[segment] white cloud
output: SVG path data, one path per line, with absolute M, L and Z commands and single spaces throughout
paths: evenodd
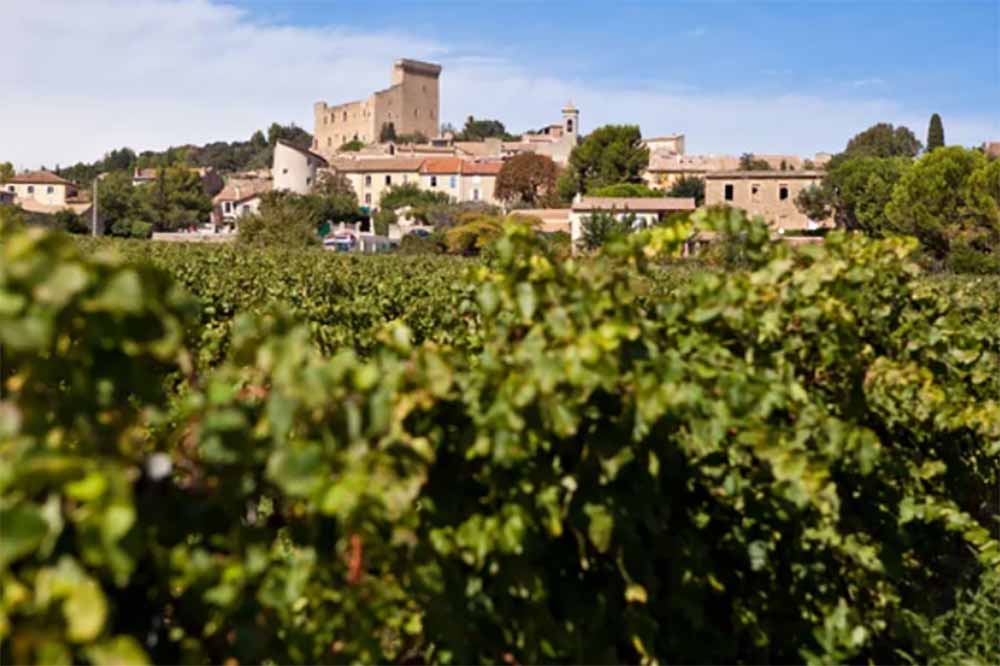
M 136 0 L 132 2 L 47 0 L 45 13 L 36 11 L 28 2 L 4 8 L 0 34 L 6 61 L 0 73 L 4 102 L 0 107 L 0 160 L 12 160 L 18 168 L 96 160 L 107 150 L 125 145 L 141 150 L 216 140 L 240 140 L 273 121 L 291 121 L 311 130 L 313 101 L 337 102 L 360 98 L 388 85 L 391 62 L 398 57 L 426 58 L 442 63 L 442 119 L 459 123 L 468 115 L 499 118 L 512 130 L 537 127 L 553 121 L 562 105 L 570 99 L 579 107 L 584 130 L 609 122 L 640 124 L 647 136 L 676 131 L 687 133 L 690 152 L 810 152 L 839 149 L 850 135 L 881 119 L 923 128 L 930 113 L 882 99 L 852 99 L 795 94 L 761 97 L 737 91 L 702 92 L 661 82 L 658 89 L 564 78 L 540 65 L 488 56 L 489 45 L 444 44 L 400 31 L 363 32 L 340 26 L 295 27 L 260 23 L 245 11 L 206 0 Z M 949 141 L 971 144 L 997 132 L 996 122 L 985 115 L 981 118 L 946 118 Z
M 870 77 L 855 80 L 850 82 L 851 87 L 860 88 L 878 86 L 882 86 L 886 83 L 882 78 L 876 77 Z

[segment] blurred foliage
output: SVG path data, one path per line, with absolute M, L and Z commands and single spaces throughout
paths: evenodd
M 485 263 L 447 260 L 448 271 L 427 272 L 442 259 L 338 256 L 320 277 L 295 269 L 324 262 L 319 252 L 248 251 L 223 249 L 120 243 L 137 261 L 122 261 L 102 242 L 79 242 L 37 229 L 0 233 L 0 336 L 4 351 L 0 421 L 0 659 L 5 663 L 187 663 L 892 662 L 907 654 L 918 660 L 988 659 L 1000 545 L 994 537 L 1000 433 L 1000 315 L 996 293 L 975 282 L 927 280 L 911 259 L 915 241 L 831 234 L 824 244 L 797 249 L 769 241 L 766 228 L 734 215 L 701 212 L 685 222 L 615 237 L 594 259 L 555 261 L 526 225 L 505 224 Z M 701 270 L 661 290 L 662 278 L 693 226 L 745 239 L 745 267 L 726 271 Z M 235 317 L 224 361 L 206 366 L 192 342 L 214 316 L 204 310 L 245 297 L 253 291 L 258 311 Z M 377 310 L 407 288 L 438 294 L 424 336 L 405 296 L 385 327 L 351 320 L 355 301 Z M 309 307 L 338 307 L 325 315 L 369 336 L 364 357 L 324 335 Z M 957 641 L 926 643 L 913 629 L 927 621 Z M 185 290 L 209 279 L 215 292 L 200 308 Z M 305 317 L 269 309 L 278 299 Z M 362 280 L 366 291 L 334 293 Z

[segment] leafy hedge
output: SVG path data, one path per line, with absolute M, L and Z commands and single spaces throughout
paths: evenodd
M 897 661 L 901 652 L 925 655 L 918 628 L 1000 567 L 996 499 L 1000 426 L 1000 313 L 988 294 L 925 281 L 909 259 L 913 242 L 830 235 L 826 243 L 797 250 L 766 243 L 766 229 L 750 229 L 747 271 L 697 274 L 656 298 L 657 254 L 676 250 L 687 230 L 661 227 L 612 242 L 594 262 L 551 262 L 526 230 L 513 227 L 499 241 L 492 264 L 472 264 L 451 289 L 447 335 L 422 336 L 401 320 L 383 328 L 363 358 L 349 348 L 325 355 L 315 326 L 279 312 L 237 317 L 224 364 L 196 375 L 184 333 L 196 322 L 196 303 L 160 269 L 93 254 L 39 230 L 7 237 L 0 248 L 0 341 L 4 346 L 4 398 L 0 406 L 0 506 L 4 536 L 0 550 L 0 659 L 9 662 L 333 662 L 674 662 Z M 184 376 L 172 399 L 157 378 Z

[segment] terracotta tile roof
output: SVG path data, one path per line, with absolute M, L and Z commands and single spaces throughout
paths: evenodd
M 444 157 L 440 158 L 429 158 L 425 160 L 421 169 L 421 173 L 426 174 L 458 174 L 462 172 L 463 160 L 457 157 Z
M 213 197 L 213 203 L 220 203 L 226 201 L 234 202 L 238 203 L 255 197 L 272 189 L 272 181 L 268 179 L 229 179 L 222 190 Z
M 636 197 L 582 197 L 581 201 L 572 203 L 572 211 L 617 210 L 627 210 L 637 212 L 649 212 L 672 211 L 695 210 L 695 198 L 675 197 L 650 198 Z
M 401 157 L 401 158 L 342 159 L 334 160 L 330 165 L 335 171 L 347 173 L 382 172 L 414 172 L 419 171 L 426 158 Z
M 63 178 L 51 172 L 39 170 L 16 175 L 8 179 L 5 183 L 14 184 L 41 184 L 54 185 L 58 184 L 63 185 L 76 186 L 73 182 Z
M 498 175 L 504 163 L 499 161 L 465 161 L 462 166 L 462 173 L 468 175 Z

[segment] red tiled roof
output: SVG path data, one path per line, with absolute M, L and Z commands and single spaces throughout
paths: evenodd
M 428 174 L 457 174 L 462 172 L 463 160 L 457 157 L 444 157 L 440 158 L 429 158 L 425 160 L 421 169 L 421 173 Z
M 40 170 L 16 175 L 8 179 L 5 183 L 18 184 L 49 184 L 54 185 L 56 184 L 74 186 L 75 188 L 75 183 L 48 171 L 42 171 Z
M 498 161 L 481 162 L 469 161 L 465 161 L 462 167 L 462 173 L 468 175 L 498 175 L 504 163 Z

